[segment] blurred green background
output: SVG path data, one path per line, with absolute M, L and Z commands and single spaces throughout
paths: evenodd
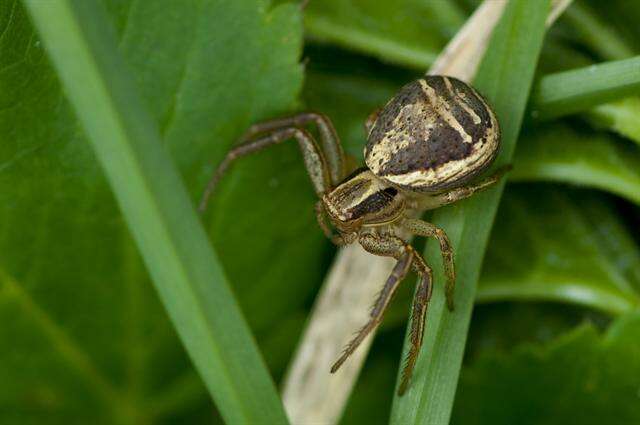
M 217 423 L 221 420 L 163 310 L 108 185 L 21 2 L 0 0 L 0 347 L 0 424 Z M 640 423 L 640 232 L 640 92 L 630 90 L 619 99 L 566 117 L 540 120 L 542 111 L 528 110 L 513 166 L 486 255 L 452 422 L 456 424 Z M 316 109 L 331 116 L 348 152 L 362 162 L 365 118 L 406 82 L 421 75 L 477 5 L 473 0 L 432 1 L 311 0 L 303 14 L 297 4 L 259 0 L 215 1 L 209 0 L 157 1 L 104 0 L 122 53 L 193 198 L 197 200 L 210 173 L 243 130 L 255 121 L 302 109 Z M 282 145 L 243 161 L 225 180 L 204 219 L 220 260 L 274 377 L 279 383 L 335 251 L 314 222 L 313 193 L 295 145 Z M 537 71 L 537 76 L 640 55 L 640 5 L 626 0 L 577 0 L 548 32 Z M 384 423 L 389 414 L 412 288 L 406 284 L 388 312 L 341 423 Z

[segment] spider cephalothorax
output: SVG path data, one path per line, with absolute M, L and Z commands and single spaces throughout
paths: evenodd
M 401 235 L 408 234 L 437 238 L 441 248 L 446 278 L 446 298 L 449 309 L 453 309 L 453 292 L 455 277 L 452 248 L 444 231 L 430 223 L 414 218 L 418 212 L 448 204 L 467 197 L 497 182 L 506 168 L 475 184 L 466 184 L 474 177 L 486 169 L 496 157 L 500 142 L 500 129 L 495 115 L 484 99 L 469 85 L 452 77 L 428 76 L 405 85 L 381 110 L 372 113 L 366 124 L 365 166 L 346 177 L 344 154 L 333 126 L 327 117 L 318 113 L 303 113 L 254 125 L 247 131 L 240 145 L 231 150 L 218 167 L 205 192 L 200 208 L 204 207 L 217 182 L 233 160 L 285 140 L 294 139 L 298 142 L 309 174 L 319 199 L 316 205 L 318 221 L 325 234 L 336 244 L 342 245 L 358 241 L 365 250 L 377 255 L 393 257 L 398 261 L 374 304 L 370 320 L 347 346 L 343 354 L 330 369 L 334 373 L 364 339 L 380 322 L 387 306 L 402 279 L 412 268 L 420 277 L 412 312 L 411 348 L 399 388 L 400 395 L 406 390 L 422 343 L 425 314 L 432 290 L 432 271 L 424 260 Z M 316 123 L 322 150 L 304 127 L 309 123 Z
M 381 225 L 395 221 L 401 214 L 405 206 L 403 201 L 398 195 L 398 190 L 377 177 L 368 168 L 361 168 L 348 177 L 343 183 L 322 197 L 322 201 L 334 225 L 342 232 L 356 230 L 363 225 Z

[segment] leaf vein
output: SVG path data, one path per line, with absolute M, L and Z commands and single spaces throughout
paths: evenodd
M 88 383 L 98 397 L 112 410 L 115 417 L 125 417 L 130 419 L 134 417 L 134 407 L 121 397 L 117 388 L 108 380 L 102 374 L 87 354 L 53 319 L 49 314 L 38 305 L 28 293 L 24 291 L 20 284 L 4 270 L 0 268 L 0 280 L 4 285 L 2 293 L 6 296 L 12 296 L 19 304 L 23 312 L 27 315 L 37 324 L 48 340 L 52 343 L 52 347 L 57 350 L 64 360 L 77 371 L 80 376 Z
M 5 36 L 8 32 L 13 22 L 13 21 L 15 14 L 17 4 L 17 0 L 14 0 L 9 17 L 7 23 L 7 24 L 0 35 L 0 41 L 2 41 Z

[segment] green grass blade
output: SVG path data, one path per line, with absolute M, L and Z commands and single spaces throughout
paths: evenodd
M 620 37 L 616 28 L 612 24 L 614 23 L 605 20 L 583 2 L 576 1 L 566 12 L 563 17 L 573 28 L 577 33 L 583 43 L 590 47 L 593 52 L 605 59 L 622 59 L 634 55 L 635 49 Z
M 421 356 L 418 360 L 412 384 L 404 397 L 395 397 L 391 418 L 393 424 L 448 424 L 451 413 L 481 266 L 489 235 L 504 185 L 504 181 L 498 187 L 478 195 L 468 200 L 435 212 L 433 222 L 447 231 L 456 253 L 457 287 L 455 293 L 456 309 L 452 314 L 446 310 L 442 285 L 445 280 L 441 268 L 438 247 L 431 242 L 427 244 L 426 257 L 434 267 L 436 288 L 430 304 Z M 475 86 L 489 99 L 494 107 L 502 126 L 503 144 L 497 163 L 504 164 L 511 161 L 544 35 L 544 24 L 549 8 L 549 1 L 511 0 L 493 35 L 487 52 L 479 70 Z M 409 345 L 405 342 L 405 354 Z
M 599 126 L 603 126 L 623 136 L 640 145 L 640 121 L 638 118 L 640 115 L 640 97 L 635 96 L 596 106 L 588 112 L 588 116 L 592 122 Z
M 117 51 L 115 39 L 103 10 L 94 1 L 78 0 L 41 1 L 24 0 L 39 31 L 71 101 L 102 165 L 163 302 L 187 350 L 227 423 L 286 423 L 286 418 L 272 381 L 234 298 L 226 282 L 217 259 L 209 244 L 178 174 L 162 144 L 156 125 L 140 99 Z
M 532 114 L 536 119 L 549 119 L 585 110 L 591 107 L 623 97 L 640 94 L 640 55 L 632 58 L 617 61 L 613 61 L 582 68 L 547 75 L 541 79 L 533 91 L 531 96 Z

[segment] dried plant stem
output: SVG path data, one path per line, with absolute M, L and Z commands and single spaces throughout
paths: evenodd
M 339 420 L 369 349 L 374 333 L 370 334 L 337 374 L 329 374 L 330 365 L 339 357 L 342 347 L 350 340 L 352 333 L 360 328 L 369 318 L 370 304 L 393 267 L 394 260 L 373 256 L 366 252 L 356 243 L 340 250 L 328 275 L 322 290 L 318 296 L 306 330 L 289 369 L 284 383 L 283 396 L 286 411 L 292 424 L 334 424 Z M 467 82 L 472 79 L 483 56 L 490 36 L 508 1 L 485 0 L 450 42 L 428 73 L 454 76 Z M 551 24 L 571 2 L 571 0 L 558 0 L 554 2 L 546 25 Z
M 485 0 L 477 9 L 449 43 L 427 73 L 433 75 L 437 74 L 452 76 L 467 82 L 471 81 L 476 72 L 485 51 L 492 32 L 503 12 L 508 1 L 497 1 Z
M 344 345 L 352 338 L 352 334 L 368 321 L 371 303 L 380 287 L 393 267 L 394 259 L 372 256 L 355 243 L 340 250 L 329 273 L 323 288 L 319 294 L 307 328 L 286 378 L 283 394 L 283 398 L 290 421 L 294 424 L 332 424 L 337 422 L 340 416 L 370 347 L 373 333 L 369 335 L 336 374 L 329 374 L 330 367 L 339 356 Z

